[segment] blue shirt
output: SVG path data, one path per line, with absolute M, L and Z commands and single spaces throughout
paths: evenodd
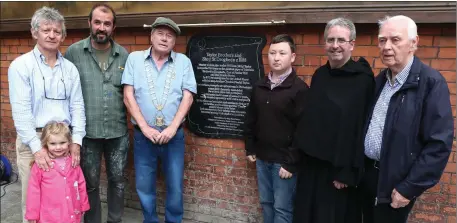
M 381 152 L 383 132 L 387 113 L 391 97 L 400 89 L 405 82 L 409 74 L 414 58 L 413 56 L 408 63 L 402 71 L 397 74 L 394 78 L 394 84 L 392 84 L 390 70 L 387 70 L 386 74 L 387 78 L 386 84 L 384 86 L 376 103 L 373 113 L 365 139 L 365 155 L 370 158 L 379 161 Z
M 157 116 L 164 115 L 165 125 L 170 125 L 177 112 L 183 96 L 183 90 L 187 90 L 195 94 L 197 93 L 197 89 L 195 77 L 190 59 L 183 54 L 172 51 L 168 59 L 159 71 L 155 63 L 150 54 L 152 48 L 142 51 L 136 51 L 131 53 L 128 58 L 125 67 L 122 78 L 122 84 L 131 85 L 134 89 L 134 96 L 142 114 L 149 126 L 154 127 Z M 150 87 L 148 84 L 148 77 L 146 77 L 146 63 L 152 63 L 152 67 L 149 74 L 153 81 L 156 100 L 153 101 L 153 97 L 150 92 Z M 164 93 L 168 75 L 174 69 L 174 74 L 171 80 L 169 92 L 164 104 L 163 92 Z M 162 112 L 158 112 L 155 106 L 157 102 L 164 105 Z M 132 117 L 131 122 L 136 125 L 134 118 Z M 172 70 L 168 70 L 171 66 Z M 171 62 L 174 65 L 170 66 Z
M 45 61 L 45 57 L 42 55 L 37 46 L 33 50 L 15 59 L 11 64 L 8 70 L 9 92 L 10 100 L 15 128 L 19 137 L 23 143 L 29 146 L 34 154 L 42 148 L 40 140 L 37 136 L 36 132 L 36 128 L 42 128 L 50 121 L 62 121 L 67 123 L 72 126 L 72 139 L 73 143 L 82 144 L 82 139 L 85 135 L 85 126 L 86 122 L 84 104 L 81 88 L 79 73 L 74 64 L 66 59 L 58 51 L 58 58 L 54 67 L 51 68 Z M 53 99 L 66 99 L 64 100 L 51 100 Z

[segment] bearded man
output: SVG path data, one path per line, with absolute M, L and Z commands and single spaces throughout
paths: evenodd
M 80 74 L 82 91 L 84 99 L 87 119 L 86 131 L 87 133 L 83 141 L 81 153 L 82 157 L 81 166 L 84 173 L 91 209 L 85 213 L 84 222 L 101 223 L 101 208 L 99 190 L 101 157 L 104 153 L 108 183 L 107 201 L 108 205 L 108 222 L 121 222 L 124 206 L 124 179 L 123 174 L 126 164 L 129 141 L 127 127 L 126 110 L 123 100 L 123 88 L 121 81 L 124 66 L 128 56 L 127 50 L 112 40 L 112 36 L 116 26 L 116 15 L 114 11 L 109 5 L 101 3 L 94 5 L 89 15 L 88 22 L 91 36 L 70 46 L 66 51 L 65 58 L 74 63 Z

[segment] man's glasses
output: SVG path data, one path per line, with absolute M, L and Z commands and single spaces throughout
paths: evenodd
M 354 41 L 352 40 L 348 40 L 348 41 L 343 38 L 327 38 L 326 41 L 326 43 L 330 45 L 330 44 L 334 44 L 335 42 L 339 45 L 343 45 L 347 43 Z
M 65 83 L 63 79 L 62 77 L 60 80 L 63 84 L 64 90 L 64 98 L 50 97 L 48 97 L 47 93 L 46 82 L 44 76 L 41 77 L 43 77 L 43 81 L 44 89 L 45 98 L 51 100 L 67 100 L 66 87 Z
M 61 70 L 61 73 L 62 77 L 59 79 L 62 81 L 64 89 L 64 98 L 50 97 L 49 98 L 47 94 L 46 81 L 42 72 L 40 66 L 36 57 L 34 53 L 35 60 L 37 64 L 39 70 L 43 80 L 43 82 L 45 98 L 51 100 L 67 100 L 68 98 L 66 92 L 66 87 L 65 83 L 63 79 L 63 71 L 62 65 L 59 65 Z

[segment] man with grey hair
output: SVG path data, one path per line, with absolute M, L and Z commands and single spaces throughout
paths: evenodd
M 22 186 L 22 214 L 25 215 L 25 201 L 31 162 L 35 161 L 40 168 L 47 171 L 54 167 L 52 159 L 45 148 L 41 145 L 40 138 L 42 128 L 51 120 L 59 121 L 68 123 L 72 129 L 72 142 L 70 149 L 73 168 L 80 164 L 80 147 L 82 143 L 82 139 L 85 135 L 85 114 L 83 97 L 81 90 L 79 74 L 74 64 L 65 59 L 59 51 L 59 47 L 66 35 L 64 20 L 63 16 L 54 8 L 42 7 L 33 14 L 31 25 L 31 36 L 37 41 L 33 50 L 15 59 L 11 64 L 8 70 L 9 90 L 10 101 L 12 109 L 12 114 L 17 134 L 16 146 L 17 164 Z M 25 218 L 23 222 L 29 222 Z
M 360 191 L 363 196 L 363 215 L 364 223 L 405 223 L 417 197 L 437 183 L 440 179 L 449 157 L 453 139 L 453 122 L 449 90 L 445 79 L 438 71 L 429 67 L 414 56 L 418 44 L 417 27 L 415 23 L 410 17 L 401 16 L 387 17 L 379 22 L 379 32 L 378 39 L 381 59 L 386 68 L 376 78 L 375 102 L 370 110 L 366 127 L 365 146 L 365 173 L 360 185 Z
M 301 120 L 297 124 L 293 147 L 300 149 L 304 154 L 303 164 L 298 176 L 297 192 L 294 210 L 294 223 L 356 223 L 361 222 L 361 210 L 356 188 L 359 182 L 363 168 L 363 130 L 366 115 L 368 111 L 374 89 L 374 76 L 369 63 L 362 57 L 357 61 L 350 59 L 355 44 L 356 32 L 354 24 L 350 20 L 343 18 L 337 18 L 328 22 L 324 30 L 325 47 L 328 57 L 328 63 L 316 70 L 312 78 L 311 87 L 307 94 Z
M 177 37 L 181 31 L 177 24 L 169 18 L 158 17 L 152 25 L 153 30 L 150 35 L 151 47 L 143 51 L 132 52 L 128 57 L 122 79 L 124 86 L 124 101 L 128 110 L 132 116 L 132 123 L 134 127 L 134 162 L 136 181 L 136 189 L 143 209 L 144 222 L 159 222 L 156 210 L 156 189 L 157 185 L 156 178 L 158 161 L 160 157 L 165 177 L 166 190 L 165 222 L 182 222 L 184 210 L 183 201 L 184 153 L 184 131 L 182 125 L 193 101 L 193 96 L 197 91 L 196 81 L 190 59 L 183 54 L 173 51 Z

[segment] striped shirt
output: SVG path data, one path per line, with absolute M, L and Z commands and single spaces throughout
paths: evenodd
M 371 159 L 378 160 L 379 162 L 381 152 L 383 133 L 387 112 L 389 105 L 390 100 L 393 95 L 400 89 L 405 82 L 409 74 L 414 58 L 413 56 L 408 63 L 402 71 L 397 74 L 394 78 L 394 84 L 392 84 L 390 70 L 387 70 L 386 74 L 387 80 L 376 103 L 373 113 L 365 139 L 365 155 Z
M 79 74 L 75 66 L 58 52 L 58 58 L 54 67 L 52 68 L 45 62 L 45 58 L 38 49 L 36 45 L 33 50 L 15 59 L 11 64 L 8 70 L 9 91 L 10 101 L 12 108 L 12 115 L 17 133 L 22 142 L 30 147 L 33 153 L 37 152 L 42 148 L 40 140 L 37 136 L 36 132 L 36 128 L 42 128 L 50 121 L 60 121 L 68 123 L 72 126 L 72 137 L 73 143 L 82 144 L 82 139 L 85 135 L 85 125 L 86 123 L 83 96 L 82 95 Z M 53 99 L 66 99 L 64 100 L 51 100 Z

